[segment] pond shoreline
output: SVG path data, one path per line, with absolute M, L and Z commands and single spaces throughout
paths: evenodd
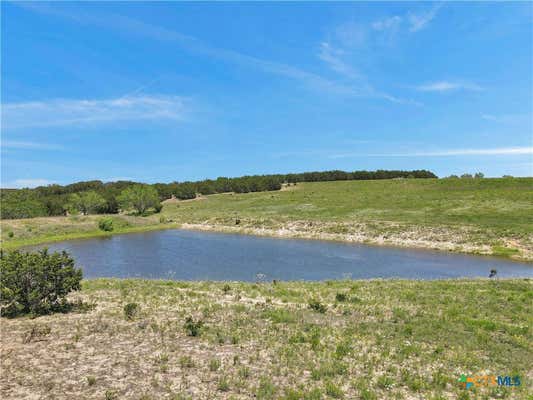
M 173 229 L 225 233 L 284 239 L 302 239 L 356 244 L 407 249 L 436 251 L 448 253 L 495 257 L 513 261 L 533 263 L 533 251 L 523 248 L 518 254 L 495 254 L 491 245 L 477 245 L 470 243 L 460 244 L 450 241 L 425 239 L 424 231 L 399 232 L 377 236 L 365 233 L 363 229 L 354 233 L 337 233 L 325 232 L 315 225 L 307 221 L 296 221 L 276 228 L 260 227 L 241 225 L 232 226 L 224 224 L 202 223 L 162 223 L 120 228 L 110 232 L 98 230 L 39 237 L 28 239 L 9 241 L 2 240 L 1 247 L 5 250 L 12 250 L 30 246 L 55 243 L 70 240 L 79 240 L 127 234 Z M 419 234 L 423 238 L 416 238 Z
M 347 243 L 406 249 L 435 251 L 458 254 L 495 257 L 513 261 L 533 263 L 533 253 L 528 250 L 523 251 L 517 254 L 508 255 L 494 254 L 492 246 L 486 245 L 477 245 L 469 244 L 461 245 L 448 241 L 433 241 L 422 239 L 417 240 L 410 238 L 393 238 L 389 239 L 382 236 L 377 236 L 365 235 L 364 233 L 352 234 L 332 233 L 308 230 L 291 229 L 290 227 L 283 227 L 276 229 L 239 226 L 232 226 L 216 224 L 204 224 L 182 223 L 179 229 L 212 232 L 237 234 L 276 238 L 281 239 L 301 239 Z

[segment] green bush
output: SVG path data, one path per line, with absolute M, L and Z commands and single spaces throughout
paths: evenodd
M 133 320 L 137 314 L 139 310 L 139 305 L 136 303 L 129 303 L 124 306 L 123 312 L 124 310 L 124 315 L 127 320 Z
M 114 227 L 113 224 L 113 220 L 110 218 L 103 218 L 99 220 L 98 225 L 98 226 L 100 230 L 108 232 L 113 231 Z
M 323 304 L 318 300 L 314 299 L 312 299 L 308 304 L 310 309 L 321 313 L 325 313 L 327 310 L 327 306 Z
M 63 310 L 69 305 L 65 297 L 69 292 L 80 289 L 80 282 L 82 278 L 82 269 L 75 268 L 74 261 L 67 252 L 60 252 L 48 253 L 47 248 L 36 252 L 24 252 L 14 251 L 6 252 L 0 251 L 0 305 L 2 316 L 15 316 L 23 314 L 31 314 L 38 315 Z
M 13 231 L 9 231 L 8 233 L 8 237 L 11 238 L 15 237 L 14 236 L 14 232 Z
M 337 293 L 336 296 L 336 301 L 339 302 L 346 302 L 348 298 L 347 294 L 343 293 Z
M 190 336 L 194 337 L 199 336 L 201 332 L 201 328 L 203 327 L 203 322 L 201 321 L 194 321 L 192 317 L 188 317 L 185 322 L 184 327 L 186 331 L 188 336 Z

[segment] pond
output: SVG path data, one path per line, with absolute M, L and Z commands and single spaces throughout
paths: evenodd
M 76 259 L 77 265 L 82 267 L 85 278 L 109 277 L 190 280 L 230 280 L 234 281 L 291 280 L 359 279 L 380 278 L 435 279 L 467 277 L 488 277 L 491 269 L 496 269 L 498 277 L 533 277 L 533 264 L 523 263 L 492 257 L 473 256 L 432 251 L 310 240 L 284 239 L 182 230 L 164 230 L 144 233 L 117 235 L 111 237 L 68 241 L 46 245 L 51 250 L 66 250 Z

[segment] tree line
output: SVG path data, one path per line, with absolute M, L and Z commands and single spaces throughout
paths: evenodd
M 145 184 L 129 181 L 103 182 L 98 180 L 84 181 L 62 186 L 56 184 L 29 189 L 1 189 L 0 194 L 0 210 L 2 219 L 25 218 L 64 215 L 68 212 L 86 214 L 117 213 L 121 210 L 132 209 L 142 214 L 152 207 L 155 211 L 161 210 L 160 202 L 173 197 L 182 200 L 195 198 L 199 194 L 205 195 L 230 192 L 243 193 L 280 190 L 283 184 L 295 184 L 301 182 L 308 182 L 405 178 L 438 178 L 432 172 L 425 170 L 402 171 L 398 170 L 359 171 L 349 172 L 334 170 L 332 171 L 310 172 L 288 174 L 256 175 L 232 178 L 222 177 L 197 181 Z

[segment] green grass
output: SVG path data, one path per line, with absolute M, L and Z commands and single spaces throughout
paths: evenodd
M 202 200 L 167 203 L 160 214 L 147 217 L 114 216 L 115 233 L 121 233 L 175 227 L 185 224 L 209 225 L 210 229 L 229 230 L 238 232 L 276 235 L 281 229 L 289 236 L 341 240 L 350 240 L 397 245 L 416 246 L 527 259 L 533 259 L 533 178 L 511 178 L 507 179 L 414 179 L 301 183 L 281 191 L 240 194 L 222 194 L 207 196 Z M 96 227 L 99 216 L 77 217 L 41 218 L 26 220 L 2 220 L 2 243 L 5 248 L 73 238 L 107 235 Z
M 100 279 L 84 281 L 82 291 L 72 298 L 96 305 L 85 313 L 58 314 L 35 319 L 21 318 L 3 321 L 2 348 L 10 347 L 3 355 L 3 365 L 9 366 L 0 377 L 6 398 L 23 398 L 30 393 L 51 398 L 85 398 L 97 393 L 114 392 L 118 398 L 143 398 L 246 399 L 254 397 L 265 399 L 385 399 L 490 398 L 527 399 L 530 388 L 533 314 L 533 282 L 527 279 L 492 280 L 405 281 L 395 280 L 263 283 L 259 284 L 230 282 L 231 291 L 224 290 L 225 283 Z M 523 386 L 511 388 L 483 387 L 465 391 L 457 381 L 461 375 L 520 375 Z M 36 326 L 47 327 L 47 335 L 25 344 L 19 339 Z M 189 316 L 203 323 L 199 336 L 190 336 L 184 324 Z M 124 304 L 139 303 L 139 311 L 130 321 L 124 318 Z M 328 307 L 324 314 L 308 307 L 314 299 Z M 358 302 L 338 301 L 338 293 L 359 298 Z
M 167 208 L 164 213 L 185 222 L 206 220 L 214 218 L 231 218 L 237 215 L 242 218 L 257 219 L 270 219 L 282 221 L 301 220 L 330 221 L 343 222 L 347 221 L 378 222 L 384 221 L 420 225 L 468 225 L 521 235 L 531 233 L 533 224 L 533 178 L 517 178 L 513 179 L 415 179 L 302 183 L 285 191 L 253 193 L 241 195 L 223 194 L 209 196 L 207 200 L 181 203 L 179 207 Z

